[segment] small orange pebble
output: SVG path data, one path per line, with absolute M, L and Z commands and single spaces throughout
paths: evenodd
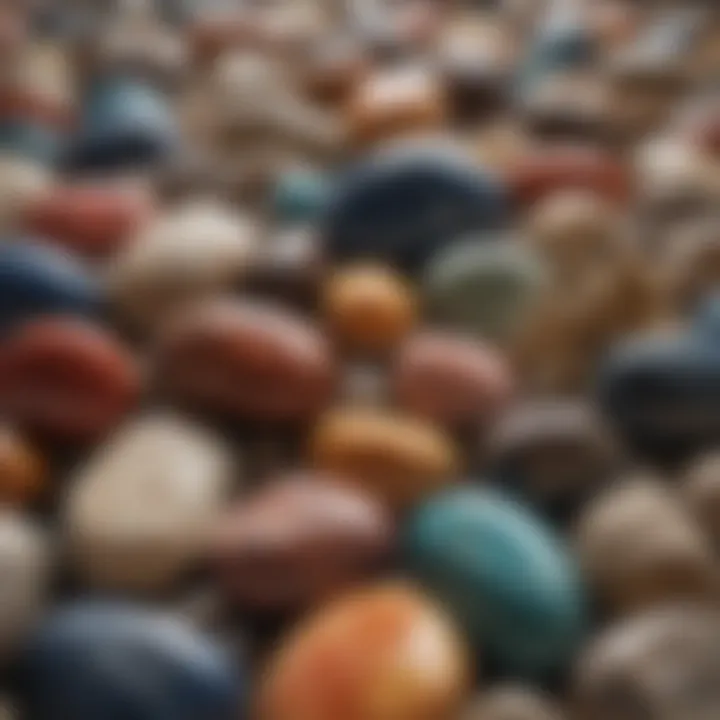
M 70 185 L 52 187 L 44 194 L 34 199 L 26 209 L 27 224 L 30 229 L 81 255 L 95 258 L 110 255 L 125 243 L 151 214 L 151 200 L 146 194 L 137 190 L 110 186 Z
M 47 477 L 47 469 L 46 464 L 35 448 L 23 437 L 16 431 L 8 426 L 1 426 L 0 431 L 0 504 L 25 505 L 35 500 L 45 489 Z
M 416 68 L 399 68 L 372 75 L 359 85 L 347 104 L 345 115 L 348 141 L 352 147 L 359 148 L 371 147 L 383 141 L 427 131 L 437 130 L 443 126 L 446 118 L 446 101 L 440 77 Z
M 470 673 L 467 653 L 459 636 L 444 614 L 419 592 L 408 586 L 393 584 L 367 588 L 336 601 L 310 618 L 281 646 L 262 679 L 257 700 L 256 720 L 446 720 L 455 717 L 466 697 Z
M 411 287 L 388 267 L 370 265 L 357 265 L 338 270 L 330 277 L 323 294 L 323 310 L 330 332 L 345 346 L 352 350 L 374 353 L 381 353 L 392 349 L 413 327 L 417 318 L 417 302 Z
M 450 438 L 432 424 L 406 415 L 369 407 L 349 407 L 330 411 L 320 418 L 310 440 L 309 454 L 312 465 L 317 469 L 329 471 L 348 478 L 387 502 L 393 508 L 405 508 L 419 502 L 430 493 L 453 481 L 459 468 L 458 454 Z
M 630 173 L 620 160 L 603 151 L 583 146 L 564 146 L 539 149 L 517 159 L 508 169 L 508 181 L 513 195 L 518 203 L 523 206 L 530 206 L 550 194 L 563 189 L 581 189 L 592 191 L 609 200 L 622 204 L 628 202 L 632 194 L 632 185 Z

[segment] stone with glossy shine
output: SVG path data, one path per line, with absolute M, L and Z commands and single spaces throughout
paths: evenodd
M 405 568 L 442 601 L 462 627 L 475 648 L 513 676 L 539 677 L 567 667 L 584 637 L 586 624 L 584 590 L 578 570 L 569 551 L 558 537 L 527 509 L 497 491 L 473 487 L 460 487 L 450 489 L 431 498 L 410 516 L 400 534 Z
M 456 712 L 467 688 L 469 667 L 462 641 L 444 614 L 428 599 L 411 588 L 400 585 L 371 586 L 339 599 L 310 617 L 280 646 L 261 681 L 257 706 L 257 720 L 293 720 L 298 717 L 325 720 L 348 718 L 355 720 L 445 720 Z

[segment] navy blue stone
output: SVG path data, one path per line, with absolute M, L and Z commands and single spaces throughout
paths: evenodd
M 499 228 L 506 223 L 510 210 L 507 190 L 499 179 L 451 152 L 414 146 L 391 150 L 385 149 L 352 169 L 339 180 L 326 217 L 325 232 L 326 248 L 330 256 L 341 260 L 363 258 L 386 260 L 403 270 L 419 271 L 437 251 L 460 236 L 474 231 Z
M 402 558 L 409 572 L 444 604 L 479 654 L 506 675 L 539 679 L 553 677 L 567 668 L 584 638 L 587 624 L 584 588 L 573 558 L 563 543 L 540 519 L 507 495 L 488 488 L 468 486 L 455 488 L 436 495 L 409 517 L 401 531 Z
M 244 718 L 241 680 L 237 663 L 224 648 L 178 619 L 150 610 L 130 605 L 102 602 L 80 602 L 57 610 L 45 621 L 29 644 L 20 672 L 20 683 L 30 720 L 236 720 Z
M 103 312 L 103 287 L 79 261 L 63 251 L 35 240 L 17 239 L 0 246 L 0 331 L 5 331 L 15 325 L 39 316 L 57 314 L 96 316 Z
M 48 165 L 53 165 L 58 161 L 64 148 L 65 138 L 63 134 L 57 130 L 31 121 L 5 121 L 0 124 L 0 152 L 26 157 Z
M 153 165 L 169 158 L 179 145 L 179 130 L 170 105 L 165 97 L 150 85 L 123 77 L 111 77 L 97 83 L 90 91 L 86 100 L 79 134 L 75 137 L 67 160 L 70 167 L 76 170 L 94 170 L 111 171 L 137 166 Z
M 691 327 L 672 335 L 664 334 L 643 335 L 629 340 L 613 349 L 600 371 L 597 390 L 600 404 L 627 442 L 643 453 L 660 460 L 683 460 L 696 453 L 716 445 L 720 439 L 720 301 L 715 297 L 704 307 Z

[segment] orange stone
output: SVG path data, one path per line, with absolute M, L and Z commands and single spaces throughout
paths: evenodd
M 381 266 L 359 265 L 337 271 L 329 280 L 324 290 L 323 303 L 324 314 L 331 333 L 348 349 L 374 353 L 380 353 L 392 349 L 409 331 L 416 322 L 417 306 L 415 295 L 405 281 L 391 270 Z
M 412 588 L 399 585 L 388 585 L 367 589 L 341 599 L 310 618 L 280 648 L 261 681 L 255 716 L 258 720 L 445 720 L 455 717 L 468 689 L 469 669 L 465 649 L 451 624 L 433 604 Z
M 46 486 L 47 476 L 47 467 L 45 462 L 34 447 L 23 438 L 18 432 L 7 426 L 2 426 L 0 430 L 0 503 L 14 505 L 24 505 L 33 501 L 42 493 Z

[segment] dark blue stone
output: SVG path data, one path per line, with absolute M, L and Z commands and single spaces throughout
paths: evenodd
M 153 165 L 167 159 L 179 146 L 179 130 L 170 105 L 164 96 L 151 86 L 126 77 L 112 77 L 96 84 L 90 91 L 86 99 L 79 134 L 75 137 L 69 154 L 68 163 L 72 169 L 109 171 L 138 166 Z
M 598 395 L 601 406 L 628 443 L 641 452 L 659 460 L 683 460 L 696 453 L 716 445 L 720 439 L 720 301 L 714 297 L 703 307 L 694 324 L 682 331 L 672 334 L 649 334 L 630 339 L 613 349 L 599 373 Z
M 53 314 L 87 315 L 96 316 L 102 311 L 103 301 L 102 286 L 81 263 L 64 251 L 34 240 L 16 239 L 0 246 L 0 331 L 5 331 L 13 326 L 38 316 Z
M 103 602 L 85 602 L 71 605 L 56 611 L 45 621 L 29 644 L 20 672 L 20 683 L 30 720 L 237 720 L 242 718 L 243 691 L 239 669 L 228 652 L 210 639 L 179 620 L 148 609 L 128 605 Z
M 59 159 L 64 146 L 65 138 L 63 134 L 55 129 L 30 121 L 5 121 L 0 124 L 0 152 L 26 157 L 51 166 Z
M 508 496 L 491 489 L 467 486 L 455 488 L 435 496 L 411 516 L 402 529 L 401 538 L 405 567 L 432 593 L 440 599 L 463 629 L 478 653 L 506 674 L 519 677 L 548 677 L 566 668 L 585 636 L 586 616 L 584 593 L 578 570 L 567 548 L 536 516 Z
M 509 202 L 506 189 L 500 180 L 452 152 L 413 145 L 391 150 L 385 149 L 349 171 L 344 177 L 340 178 L 326 218 L 325 237 L 329 255 L 339 259 L 371 258 L 388 261 L 405 270 L 414 271 L 421 269 L 436 252 L 447 244 L 470 232 L 501 227 L 508 220 Z

